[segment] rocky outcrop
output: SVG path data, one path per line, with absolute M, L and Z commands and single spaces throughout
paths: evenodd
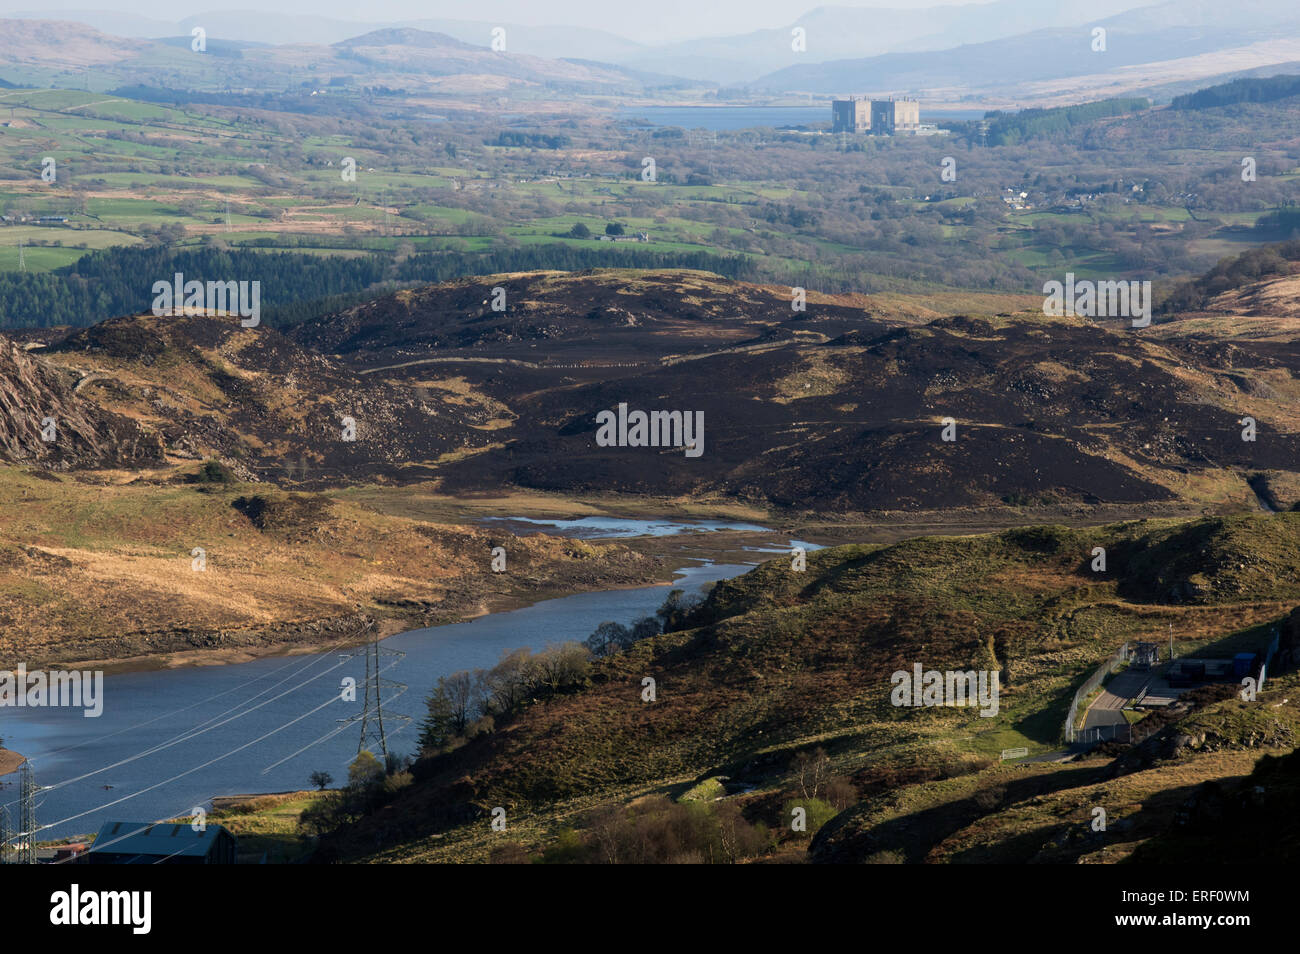
M 132 420 L 104 410 L 74 394 L 76 379 L 0 334 L 0 459 L 16 463 L 26 463 L 50 470 L 154 465 L 163 463 L 163 446 L 157 435 L 147 431 Z

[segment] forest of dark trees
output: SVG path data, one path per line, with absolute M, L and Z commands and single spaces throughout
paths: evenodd
M 1028 108 L 1015 113 L 991 112 L 985 115 L 989 123 L 987 134 L 988 145 L 996 146 L 1015 145 L 1023 140 L 1067 133 L 1075 127 L 1092 123 L 1100 119 L 1142 112 L 1150 108 L 1150 101 L 1144 98 L 1116 98 L 1074 106 L 1051 108 Z
M 1171 101 L 1171 110 L 1197 110 L 1243 103 L 1267 103 L 1300 95 L 1300 76 L 1279 75 L 1267 78 L 1243 78 L 1176 97 Z
M 0 272 L 0 328 L 84 327 L 110 317 L 148 312 L 153 301 L 152 286 L 155 281 L 170 281 L 178 271 L 189 281 L 261 281 L 262 321 L 272 327 L 284 327 L 344 308 L 375 294 L 403 284 L 437 283 L 462 276 L 545 269 L 576 270 L 609 267 L 701 269 L 740 279 L 757 279 L 758 271 L 746 258 L 701 252 L 665 253 L 625 247 L 576 248 L 559 243 L 478 253 L 450 250 L 412 255 L 398 263 L 392 254 L 379 252 L 353 258 L 235 249 L 116 248 L 92 253 L 72 265 L 48 273 Z

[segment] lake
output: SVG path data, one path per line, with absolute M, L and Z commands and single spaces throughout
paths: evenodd
M 324 769 L 341 783 L 356 751 L 360 725 L 339 722 L 360 711 L 360 704 L 341 701 L 341 679 L 353 676 L 361 699 L 366 661 L 353 650 L 264 658 L 247 663 L 109 675 L 104 678 L 104 714 L 86 719 L 79 708 L 5 709 L 0 720 L 0 733 L 9 748 L 31 758 L 40 793 L 37 814 L 43 840 L 96 831 L 106 820 L 151 821 L 186 815 L 215 796 L 307 789 L 311 772 Z M 385 692 L 384 712 L 412 717 L 409 724 L 388 720 L 389 750 L 413 754 L 425 698 L 438 678 L 459 670 L 494 665 L 505 651 L 585 638 L 604 620 L 626 623 L 655 611 L 668 591 L 664 585 L 577 594 L 461 623 L 404 632 L 382 641 L 381 648 L 405 653 L 400 657 L 382 656 L 383 676 L 410 687 L 391 701 Z M 632 532 L 657 533 L 760 527 L 722 522 L 624 521 L 608 518 L 544 521 L 546 532 L 623 538 Z M 675 585 L 691 591 L 746 572 L 752 565 L 705 563 L 678 570 Z M 0 781 L 0 800 L 17 823 L 18 774 Z M 752 549 L 764 553 L 782 553 L 784 538 L 774 534 Z M 509 526 L 535 522 L 510 517 Z
M 719 521 L 676 521 L 586 516 L 588 517 L 547 519 L 516 517 L 487 517 L 482 522 L 486 524 L 499 524 L 517 535 L 558 531 L 564 535 L 587 539 L 602 538 L 621 538 L 641 536 L 661 536 L 688 533 L 701 533 L 723 531 L 767 532 L 767 528 L 751 523 Z

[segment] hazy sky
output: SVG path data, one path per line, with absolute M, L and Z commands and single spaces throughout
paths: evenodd
M 207 11 L 253 9 L 288 14 L 312 14 L 345 20 L 386 21 L 426 18 L 489 20 L 527 24 L 576 25 L 602 29 L 645 42 L 745 32 L 788 25 L 809 10 L 821 6 L 870 7 L 904 9 L 959 3 L 963 0 L 839 0 L 827 3 L 816 0 L 473 0 L 364 0 L 228 0 L 100 0 L 0 0 L 0 11 L 46 11 L 56 19 L 60 10 L 114 10 L 171 21 Z

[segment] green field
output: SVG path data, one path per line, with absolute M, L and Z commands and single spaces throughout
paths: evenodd
M 1105 194 L 1081 207 L 1051 191 L 1038 195 L 1043 147 L 1035 144 L 963 155 L 960 187 L 915 175 L 954 144 L 901 141 L 848 150 L 804 137 L 778 137 L 756 144 L 752 133 L 702 142 L 676 136 L 612 137 L 602 121 L 565 129 L 573 149 L 498 146 L 492 124 L 385 120 L 353 122 L 283 112 L 273 119 L 251 112 L 146 103 L 79 89 L 25 89 L 0 92 L 0 109 L 12 125 L 0 128 L 0 209 L 20 224 L 0 227 L 0 250 L 37 241 L 50 246 L 24 262 L 34 272 L 68 265 L 84 250 L 152 242 L 180 247 L 213 241 L 338 254 L 337 243 L 356 250 L 455 249 L 470 253 L 505 247 L 589 247 L 566 233 L 579 222 L 597 236 L 613 221 L 651 238 L 631 246 L 645 254 L 750 256 L 772 280 L 842 290 L 929 292 L 941 287 L 1024 292 L 1068 267 L 1079 275 L 1144 277 L 1211 265 L 1215 257 L 1261 240 L 1244 231 L 1263 213 L 1257 209 L 1198 210 L 1193 217 L 1177 195 L 1156 203 L 1135 193 Z M 1228 154 L 1220 143 L 1206 142 L 1203 148 L 1171 148 L 1165 157 L 1181 170 L 1221 165 Z M 167 60 L 201 86 L 214 62 L 176 49 Z M 1033 208 L 1014 210 L 997 198 L 1022 179 Z M 67 214 L 74 229 L 33 229 L 33 215 Z M 1087 171 L 1071 171 L 1057 159 L 1048 174 L 1089 185 Z M 641 180 L 639 156 L 657 156 L 658 182 Z M 55 183 L 39 179 L 43 156 L 58 160 Z M 1148 229 L 1181 255 L 1169 256 L 1149 242 Z M 342 160 L 355 158 L 356 181 L 341 179 Z M 0 271 L 18 267 L 17 255 L 0 253 Z M 1152 163 L 1144 153 L 1133 152 L 1126 161 Z M 1154 180 L 1166 170 L 1154 166 L 1142 175 Z

